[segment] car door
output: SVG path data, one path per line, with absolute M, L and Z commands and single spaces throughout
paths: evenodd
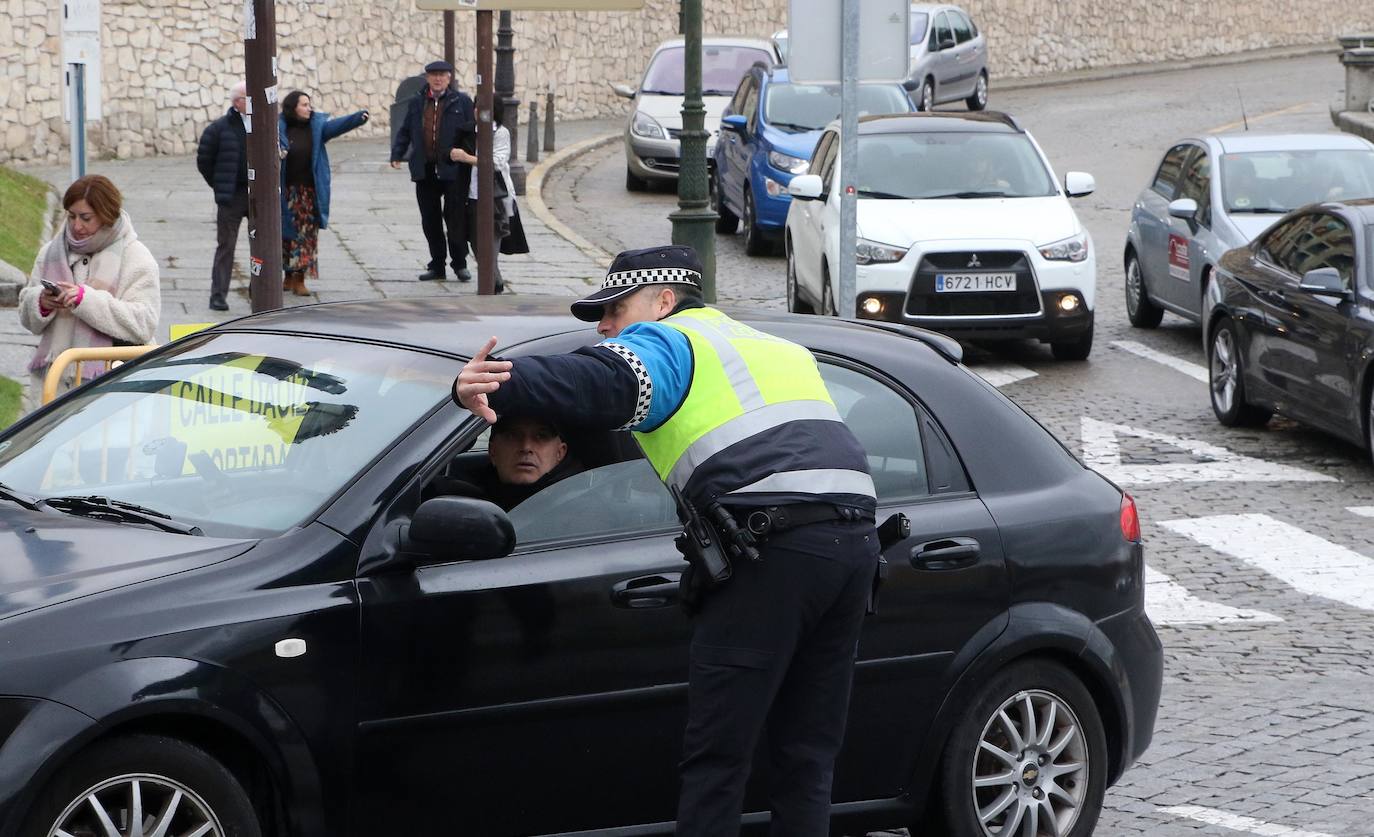
M 1242 315 L 1248 337 L 1242 352 L 1248 377 L 1253 377 L 1257 386 L 1249 388 L 1253 394 L 1267 393 L 1277 408 L 1285 412 L 1302 411 L 1304 383 L 1299 378 L 1303 369 L 1311 367 L 1300 356 L 1301 352 L 1291 341 L 1289 331 L 1292 319 L 1289 298 L 1298 295 L 1298 282 L 1291 271 L 1295 261 L 1294 251 L 1311 235 L 1315 215 L 1304 214 L 1289 219 L 1264 234 L 1250 263 L 1253 270 L 1240 277 L 1250 295 L 1250 307 Z
M 607 828 L 674 819 L 681 731 L 685 722 L 688 623 L 676 605 L 676 586 L 684 564 L 672 542 L 677 526 L 671 499 L 646 460 L 634 459 L 591 468 L 551 485 L 509 512 L 518 542 L 514 554 L 488 561 L 464 560 L 465 544 L 455 544 L 451 559 L 365 575 L 357 582 L 362 611 L 362 672 L 359 736 L 359 834 L 474 833 L 495 837 Z M 465 451 L 479 430 L 470 420 L 432 460 L 448 466 L 481 464 L 483 451 Z M 414 508 L 429 481 L 422 473 L 397 503 Z M 406 524 L 405 509 L 378 523 L 381 530 Z
M 754 169 L 754 157 L 759 151 L 761 139 L 760 112 L 760 100 L 762 93 L 762 81 L 758 76 L 751 76 L 751 85 L 747 93 L 741 112 L 747 119 L 745 132 L 738 146 L 739 183 L 740 195 L 739 201 L 740 217 L 743 218 L 744 191 L 752 189 L 752 180 Z
M 722 129 L 720 140 L 724 170 L 719 178 L 725 205 L 738 215 L 742 214 L 743 204 L 742 196 L 744 186 L 749 176 L 748 138 L 736 132 Z M 757 89 L 757 80 L 753 72 L 745 75 L 726 114 L 748 116 L 750 94 Z
M 1193 219 L 1187 220 L 1167 216 L 1170 225 L 1167 250 L 1169 279 L 1164 285 L 1166 299 L 1184 313 L 1195 318 L 1200 316 L 1200 281 L 1206 258 L 1205 251 L 1211 228 L 1211 160 L 1206 149 L 1198 146 L 1186 161 L 1176 199 L 1190 199 L 1196 202 L 1198 209 Z
M 942 11 L 936 14 L 932 25 L 928 50 L 931 56 L 931 74 L 936 80 L 935 102 L 943 102 L 953 98 L 947 91 L 957 73 L 957 65 L 955 59 L 955 47 L 942 49 L 941 45 L 955 40 L 952 27 L 947 13 Z
M 1360 346 L 1352 329 L 1354 302 L 1355 238 L 1351 227 L 1340 217 L 1326 212 L 1311 216 L 1310 229 L 1294 241 L 1283 262 L 1297 285 L 1308 271 L 1326 267 L 1338 269 L 1351 298 L 1347 300 L 1315 295 L 1296 289 L 1287 292 L 1279 321 L 1284 326 L 1287 352 L 1285 367 L 1290 370 L 1294 388 L 1302 394 L 1302 410 L 1312 421 L 1345 433 L 1360 414 L 1359 398 L 1355 397 Z
M 1176 281 L 1170 277 L 1169 243 L 1172 220 L 1168 213 L 1168 204 L 1173 200 L 1181 181 L 1184 167 L 1195 146 L 1189 143 L 1179 143 L 1166 152 L 1149 187 L 1138 200 L 1135 210 L 1135 217 L 1140 238 L 1140 251 L 1138 255 L 1142 276 L 1152 297 L 1162 301 L 1169 301 L 1169 286 Z
M 946 12 L 955 37 L 956 44 L 952 58 L 955 68 L 952 78 L 951 87 L 947 92 L 950 99 L 965 98 L 973 93 L 980 64 L 980 43 L 975 39 L 973 29 L 967 17 L 960 11 L 951 9 Z
M 797 281 L 805 296 L 816 302 L 820 301 L 821 283 L 822 238 L 826 202 L 822 200 L 793 200 L 789 208 L 789 215 L 795 214 L 796 219 L 791 240 Z M 834 131 L 827 131 L 821 137 L 814 152 L 807 173 L 820 176 L 824 185 L 827 172 L 832 165 L 838 146 L 838 134 Z

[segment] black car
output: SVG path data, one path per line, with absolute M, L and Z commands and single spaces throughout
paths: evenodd
M 510 510 L 442 490 L 485 467 L 485 424 L 450 401 L 450 386 L 467 353 L 496 333 L 506 356 L 570 350 L 599 338 L 553 303 L 489 300 L 334 303 L 265 313 L 185 337 L 80 388 L 1 435 L 0 440 L 0 835 L 308 835 L 672 833 L 690 624 L 675 602 L 683 562 L 671 542 L 678 527 L 670 496 L 624 433 L 569 430 L 570 453 L 584 468 Z M 855 829 L 949 819 L 947 834 L 1089 834 L 1107 789 L 1149 744 L 1161 691 L 1162 648 L 1143 607 L 1143 559 L 1134 501 L 1074 457 L 1034 420 L 960 365 L 956 342 L 899 325 L 746 313 L 744 320 L 812 348 L 840 411 L 867 449 L 882 509 L 910 516 L 911 536 L 885 552 L 891 571 L 861 641 L 848 734 L 834 783 L 836 827 Z M 745 822 L 766 823 L 767 764 L 756 765 Z
M 1219 421 L 1226 426 L 1262 425 L 1276 412 L 1374 450 L 1374 406 L 1370 399 L 1374 350 L 1374 199 L 1317 204 L 1291 212 L 1248 245 L 1225 253 L 1208 292 L 1209 311 L 1204 336 L 1208 349 L 1212 406 Z

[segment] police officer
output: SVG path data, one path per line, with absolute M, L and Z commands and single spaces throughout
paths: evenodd
M 758 536 L 759 561 L 735 561 L 729 581 L 708 593 L 695 616 L 689 670 L 689 715 L 684 740 L 676 834 L 720 836 L 738 834 L 746 780 L 759 735 L 768 728 L 773 834 L 795 837 L 827 836 L 834 760 L 841 747 L 859 633 L 878 562 L 874 488 L 863 450 L 841 419 L 807 349 L 754 329 L 702 304 L 700 261 L 690 247 L 668 246 L 620 253 L 598 291 L 572 305 L 574 316 L 597 324 L 604 341 L 568 354 L 489 361 L 496 337 L 474 356 L 455 381 L 454 399 L 490 422 L 505 412 L 546 413 L 561 422 L 630 430 L 662 479 L 701 509 L 717 501 Z

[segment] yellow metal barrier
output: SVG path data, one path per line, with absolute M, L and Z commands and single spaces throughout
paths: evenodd
M 82 383 L 82 373 L 79 363 L 93 361 L 105 361 L 108 369 L 111 362 L 132 360 L 158 347 L 155 343 L 151 345 L 68 349 L 59 354 L 54 360 L 45 376 L 42 395 L 42 404 L 46 405 L 56 397 L 58 385 L 67 367 L 73 363 L 77 364 L 73 383 L 74 387 Z

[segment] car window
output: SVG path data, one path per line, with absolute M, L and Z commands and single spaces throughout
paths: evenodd
M 937 15 L 935 25 L 932 27 L 928 49 L 933 52 L 939 50 L 939 43 L 943 40 L 948 40 L 953 38 L 953 33 L 947 18 L 947 14 L 943 12 Z
M 1020 198 L 1054 196 L 1059 190 L 1034 145 L 1025 134 L 1015 132 L 995 133 L 940 131 L 860 135 L 859 170 L 855 182 L 861 198 L 924 200 L 990 197 Z
M 1374 196 L 1374 151 L 1348 150 L 1330 150 L 1308 151 L 1278 150 L 1274 151 L 1224 154 L 1220 162 L 1223 199 L 1228 213 L 1282 214 L 1308 204 L 1331 200 L 1344 201 Z
M 973 39 L 973 34 L 968 21 L 961 12 L 951 11 L 946 13 L 950 20 L 957 43 L 963 44 Z
M 910 45 L 917 46 L 924 42 L 926 37 L 929 18 L 928 14 L 923 12 L 911 12 L 909 17 L 910 25 Z
M 1307 222 L 1290 234 L 1290 239 L 1281 259 L 1280 265 L 1292 273 L 1299 279 L 1309 271 L 1324 267 L 1332 267 L 1340 271 L 1345 287 L 1350 288 L 1353 276 L 1355 256 L 1353 231 L 1342 219 L 1329 214 L 1306 215 Z
M 743 104 L 749 87 L 753 80 L 752 74 L 747 74 L 741 81 L 726 111 L 731 114 L 743 114 Z
M 824 193 L 830 193 L 840 145 L 838 134 L 834 134 L 834 140 L 826 150 L 825 158 L 822 162 L 821 175 Z
M 1210 157 L 1205 150 L 1200 150 L 1188 162 L 1178 194 L 1179 199 L 1185 198 L 1194 200 L 1198 206 L 1196 218 L 1200 224 L 1210 228 L 1210 196 L 1211 192 Z
M 772 62 L 768 50 L 749 47 L 727 46 L 705 46 L 702 50 L 702 85 L 703 95 L 727 96 L 736 90 L 740 79 L 757 61 Z M 660 50 L 652 59 L 641 85 L 641 92 L 680 96 L 685 95 L 684 76 L 685 49 L 680 45 Z
M 1264 237 L 1258 254 L 1260 258 L 1280 268 L 1292 272 L 1295 264 L 1294 252 L 1298 243 L 1309 235 L 1316 217 L 1312 215 L 1302 215 L 1285 223 L 1272 228 Z
M 1189 153 L 1193 150 L 1194 146 L 1185 143 L 1175 146 L 1165 154 L 1150 188 L 1166 198 L 1172 200 L 1181 176 L 1181 172 Z
M 745 97 L 741 113 L 747 117 L 747 131 L 752 135 L 755 131 L 757 127 L 758 117 L 758 109 L 759 87 L 758 83 L 751 83 Z
M 827 388 L 840 414 L 865 450 L 879 503 L 925 496 L 931 493 L 926 470 L 924 450 L 916 411 L 913 405 L 887 385 L 861 372 L 831 363 L 821 362 L 819 367 Z
M 810 174 L 823 175 L 823 169 L 830 151 L 836 141 L 837 134 L 833 132 L 826 132 L 818 143 L 816 149 L 813 153 L 808 172 Z
M 790 83 L 773 83 L 765 90 L 764 115 L 769 124 L 789 132 L 798 132 L 820 129 L 840 117 L 841 103 L 841 88 L 837 85 L 813 85 Z M 904 113 L 912 111 L 910 101 L 901 86 L 893 84 L 859 84 L 857 99 L 859 116 Z
M 209 536 L 264 538 L 302 524 L 419 420 L 446 400 L 462 363 L 419 353 L 336 340 L 282 335 L 210 332 L 172 347 L 156 357 L 107 374 L 0 443 L 0 482 L 37 497 L 99 495 L 147 507 L 201 528 Z

